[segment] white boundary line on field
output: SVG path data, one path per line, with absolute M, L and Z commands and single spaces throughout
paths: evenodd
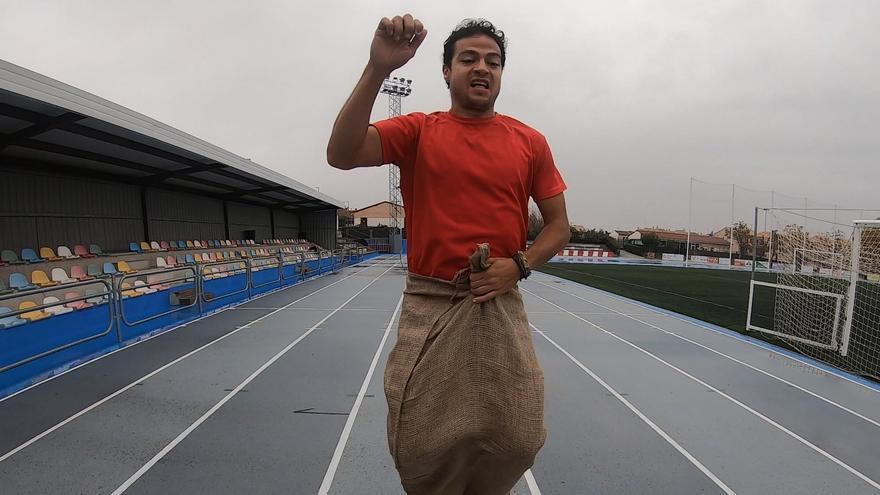
M 394 267 L 391 266 L 373 279 L 365 286 L 344 302 L 335 310 L 316 323 L 308 330 L 295 340 L 282 349 L 234 388 L 225 396 L 183 431 L 113 491 L 111 495 L 121 495 L 166 455 L 233 397 L 291 349 L 308 336 L 317 328 L 359 295 L 365 291 Z M 295 303 L 290 303 L 289 306 Z
M 355 273 L 318 289 L 300 298 L 277 310 L 262 316 L 215 339 L 183 355 L 145 375 L 65 419 L 6 453 L 0 456 L 1 463 L 17 453 L 62 427 L 144 381 L 208 347 L 226 338 L 239 332 L 285 308 L 352 277 L 363 269 Z
M 624 397 L 589 368 L 585 365 L 533 324 L 529 323 L 532 328 L 602 386 L 621 402 L 691 463 L 727 494 L 732 495 L 736 493 L 731 489 L 712 472 L 689 452 Z
M 689 373 L 641 347 L 568 310 L 526 289 L 520 289 L 524 292 L 564 311 L 575 318 L 584 322 L 654 359 L 695 382 L 711 390 L 788 435 L 836 464 L 862 480 L 880 492 L 880 484 L 826 451 L 777 422 L 721 390 Z
M 566 294 L 588 303 L 595 305 L 636 321 L 640 323 L 704 349 L 779 381 L 838 408 L 880 428 L 880 422 L 877 421 L 834 401 L 783 378 L 738 359 L 715 349 L 663 328 L 640 319 L 634 316 L 623 313 L 597 302 L 583 298 L 575 294 L 552 286 L 539 281 L 537 283 Z

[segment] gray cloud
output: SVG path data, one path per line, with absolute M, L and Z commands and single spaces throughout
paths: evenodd
M 366 63 L 372 31 L 379 18 L 409 9 L 424 21 L 430 33 L 416 58 L 398 72 L 415 80 L 414 93 L 404 104 L 405 111 L 447 110 L 448 95 L 439 74 L 443 39 L 462 17 L 488 17 L 510 36 L 509 60 L 497 109 L 536 127 L 547 136 L 570 188 L 567 197 L 572 222 L 609 228 L 654 225 L 683 227 L 687 221 L 689 176 L 809 197 L 825 203 L 876 208 L 880 149 L 876 128 L 880 115 L 880 35 L 873 24 L 880 15 L 880 4 L 872 0 L 826 1 L 735 1 L 469 2 L 309 2 L 271 1 L 123 2 L 107 0 L 84 2 L 0 1 L 0 57 L 139 111 L 281 172 L 358 207 L 387 198 L 387 168 L 340 172 L 324 163 L 324 149 L 333 120 Z M 706 200 L 702 213 L 706 225 L 725 222 L 724 208 Z M 385 117 L 386 101 L 380 96 L 372 116 Z

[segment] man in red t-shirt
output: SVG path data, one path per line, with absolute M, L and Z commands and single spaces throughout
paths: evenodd
M 443 75 L 451 94 L 451 109 L 447 112 L 415 113 L 370 124 L 371 110 L 385 77 L 411 59 L 428 33 L 420 21 L 409 15 L 381 19 L 372 43 L 369 63 L 337 119 L 327 149 L 328 162 L 336 168 L 347 169 L 391 163 L 400 167 L 408 246 L 408 268 L 411 273 L 448 280 L 468 264 L 468 258 L 477 243 L 488 242 L 491 249 L 490 266 L 486 271 L 469 276 L 475 302 L 484 302 L 515 287 L 525 273 L 514 259 L 519 250 L 524 263 L 534 269 L 552 257 L 569 241 L 570 231 L 563 192 L 567 188 L 555 165 L 546 139 L 537 131 L 513 118 L 496 113 L 493 106 L 498 96 L 506 58 L 504 34 L 487 21 L 465 21 L 450 36 L 444 46 Z M 544 220 L 544 229 L 527 251 L 528 198 L 535 200 Z
M 415 113 L 370 124 L 371 111 L 384 79 L 412 58 L 428 33 L 421 22 L 408 15 L 381 19 L 372 42 L 369 63 L 336 120 L 327 150 L 328 164 L 343 169 L 392 163 L 400 168 L 408 244 L 408 278 L 397 342 L 386 366 L 385 389 L 389 405 L 389 445 L 406 491 L 413 494 L 507 493 L 531 463 L 544 441 L 543 416 L 543 375 L 536 360 L 517 283 L 559 251 L 569 241 L 570 231 L 563 193 L 566 187 L 543 135 L 523 123 L 494 111 L 506 58 L 505 35 L 486 20 L 466 20 L 455 29 L 444 44 L 443 75 L 451 95 L 449 112 Z M 526 251 L 529 198 L 534 199 L 544 219 L 544 229 Z M 464 274 L 472 301 L 459 295 L 458 286 Z M 479 397 L 478 404 L 463 397 Z

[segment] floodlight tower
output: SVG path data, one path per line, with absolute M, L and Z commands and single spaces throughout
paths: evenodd
M 390 241 L 394 252 L 402 255 L 401 212 L 402 199 L 400 189 L 400 172 L 398 167 L 392 164 L 389 168 L 389 200 L 391 204 L 391 220 Z M 399 77 L 386 78 L 380 92 L 388 95 L 388 103 L 389 119 L 401 115 L 402 99 L 411 94 L 411 88 L 412 80 Z

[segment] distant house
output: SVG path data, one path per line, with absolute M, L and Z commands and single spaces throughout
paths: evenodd
M 688 234 L 684 231 L 673 231 L 658 229 L 638 229 L 625 238 L 630 242 L 637 245 L 642 245 L 641 239 L 644 235 L 651 234 L 655 235 L 660 242 L 660 246 L 686 244 L 688 240 Z M 690 236 L 691 249 L 695 250 L 716 252 L 726 254 L 730 252 L 730 240 L 708 235 L 694 233 L 692 232 Z M 627 231 L 617 231 L 619 234 Z
M 388 226 L 392 226 L 392 216 L 393 206 L 391 202 L 387 201 L 383 201 L 358 210 L 351 211 L 354 225 L 367 227 Z M 400 220 L 400 227 L 403 228 L 405 216 L 403 207 L 397 204 Z

